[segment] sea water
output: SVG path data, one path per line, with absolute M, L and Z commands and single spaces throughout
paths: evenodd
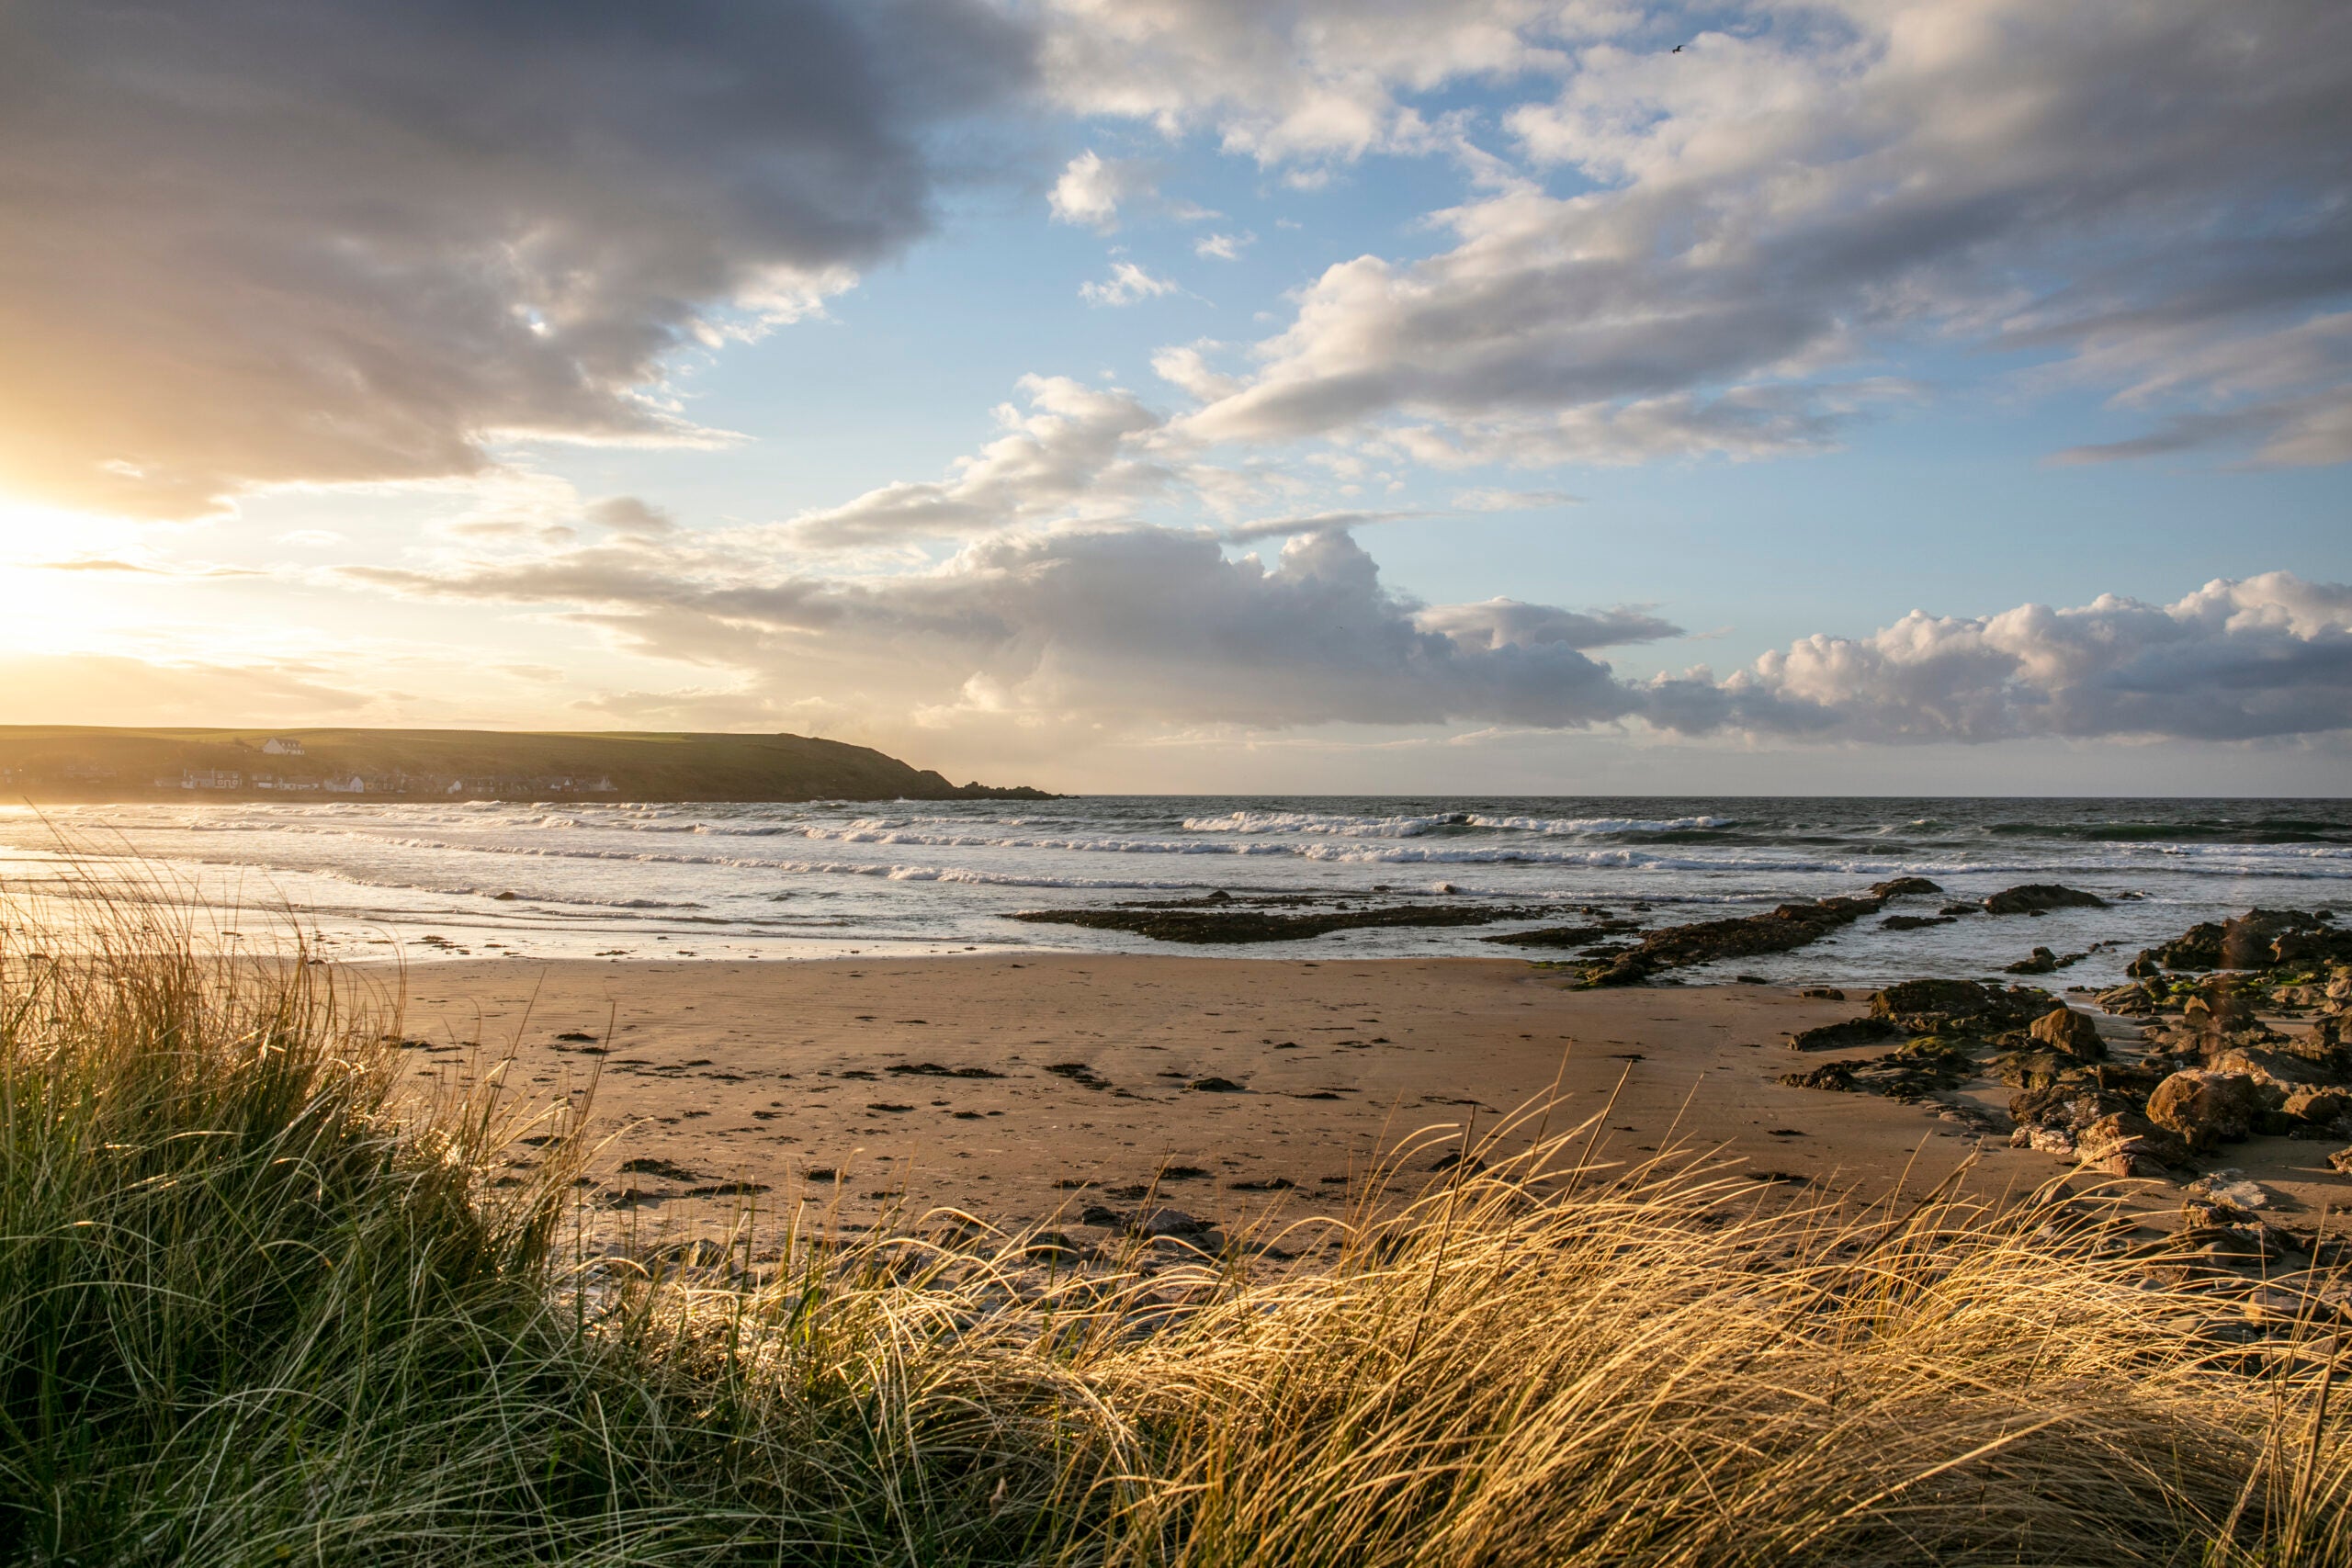
M 0 886 L 40 906 L 51 926 L 90 909 L 95 897 L 176 905 L 229 941 L 279 945 L 296 931 L 329 955 L 778 958 L 1041 950 L 1218 953 L 1288 958 L 1564 956 L 1481 940 L 1539 922 L 1346 931 L 1299 942 L 1177 947 L 1135 934 L 1007 919 L 1018 911 L 1231 895 L 1300 895 L 1355 901 L 1594 905 L 1653 926 L 1757 912 L 1784 901 L 1857 892 L 1887 877 L 1928 876 L 1946 891 L 1887 909 L 1923 916 L 2021 882 L 2056 882 L 2101 895 L 2111 907 L 1889 931 L 1869 918 L 1808 948 L 1683 971 L 1694 982 L 1752 975 L 1778 982 L 1871 982 L 1915 975 L 1989 975 L 2042 945 L 2064 954 L 2107 943 L 2056 977 L 2063 984 L 2110 984 L 2140 947 L 2250 907 L 2352 909 L 2352 801 L 1498 797 L 1138 797 L 1011 802 L 656 805 L 179 802 L 0 811 Z

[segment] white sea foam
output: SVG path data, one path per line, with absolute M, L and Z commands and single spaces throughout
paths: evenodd
M 1657 922 L 1855 890 L 1894 874 L 1928 875 L 1962 903 L 2015 882 L 2056 881 L 2142 900 L 2025 923 L 1975 916 L 1929 931 L 1883 934 L 1867 920 L 1792 957 L 1755 960 L 1749 971 L 1776 977 L 1996 973 L 2032 941 L 2075 947 L 2108 939 L 2124 942 L 2068 973 L 2094 984 L 2143 944 L 2260 900 L 2287 908 L 2335 902 L 2352 886 L 2352 809 L 2320 802 L 2291 815 L 2320 822 L 2322 841 L 2243 842 L 2260 812 L 2134 802 L 2105 817 L 2081 803 L 1797 801 L 1608 801 L 1154 800 L 749 805 L 337 801 L 332 803 L 166 802 L 0 813 L 0 848 L 15 887 L 70 895 L 77 878 L 112 877 L 119 888 L 161 874 L 200 907 L 300 907 L 345 928 L 551 932 L 592 953 L 602 938 L 673 931 L 699 943 L 776 944 L 842 942 L 1149 947 L 1142 938 L 1076 928 L 1012 926 L 1002 916 L 1027 904 L 1083 907 L 1208 892 L 1594 904 Z M 1349 954 L 1484 953 L 1478 929 L 1396 928 L 1317 940 Z M 2103 840 L 2091 832 L 2102 820 L 2154 826 L 2151 837 Z M 51 822 L 76 837 L 74 855 L 58 855 Z

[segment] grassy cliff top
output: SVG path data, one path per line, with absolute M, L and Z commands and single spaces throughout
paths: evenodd
M 602 800 L 763 801 L 828 799 L 1040 797 L 1035 790 L 956 784 L 870 748 L 789 734 L 362 729 L 358 728 L 127 728 L 62 726 L 0 726 L 0 784 L 10 796 L 39 801 L 130 799 L 181 794 L 186 774 L 213 775 L 209 792 L 266 797 L 279 784 L 299 790 L 358 777 L 371 795 L 484 798 L 572 795 Z M 300 754 L 270 754 L 262 749 L 274 739 L 300 742 Z M 238 783 L 220 788 L 218 777 L 234 773 Z

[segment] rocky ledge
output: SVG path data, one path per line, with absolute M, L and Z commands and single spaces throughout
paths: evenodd
M 1125 904 L 1105 908 L 1026 910 L 1011 914 L 1011 919 L 1128 931 L 1159 941 L 1202 944 L 1298 941 L 1350 929 L 1464 926 L 1557 917 L 1572 910 L 1593 913 L 1583 906 L 1481 904 L 1422 902 L 1389 905 L 1351 905 L 1341 898 L 1326 902 L 1308 896 L 1284 895 L 1240 897 L 1220 891 L 1197 899 Z
M 2229 1145 L 2261 1135 L 2343 1144 L 2352 1141 L 2352 932 L 2338 929 L 2328 912 L 2255 910 L 2228 922 L 2202 925 L 2139 956 L 2132 982 L 2095 998 L 2109 1025 L 2034 987 L 1943 979 L 1910 980 L 1875 993 L 1864 1016 L 1787 1036 L 1795 1051 L 1840 1051 L 1901 1039 L 1894 1048 L 1782 1076 L 1790 1086 L 1939 1103 L 1943 1116 L 2066 1160 L 2089 1176 L 2184 1181 L 2183 1225 L 2188 1239 L 2216 1255 L 2266 1264 L 2300 1245 L 2257 1183 L 2215 1167 Z M 2010 1088 L 2006 1122 L 1958 1089 L 1990 1079 Z M 2333 1169 L 2352 1176 L 2352 1145 L 2326 1156 Z M 2137 1043 L 2125 1043 L 2114 1020 L 2138 1020 Z

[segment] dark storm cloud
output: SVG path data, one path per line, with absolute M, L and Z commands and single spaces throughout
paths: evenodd
M 1026 39 L 975 0 L 663 0 L 662 4 L 325 0 L 32 0 L 0 14 L 0 479 L 22 493 L 144 515 L 185 515 L 254 483 L 422 478 L 479 469 L 483 438 L 501 433 L 655 439 L 691 434 L 677 410 L 640 393 L 666 354 L 804 311 L 857 266 L 895 252 L 926 229 L 936 175 L 925 136 L 941 119 L 984 111 L 1027 79 Z

